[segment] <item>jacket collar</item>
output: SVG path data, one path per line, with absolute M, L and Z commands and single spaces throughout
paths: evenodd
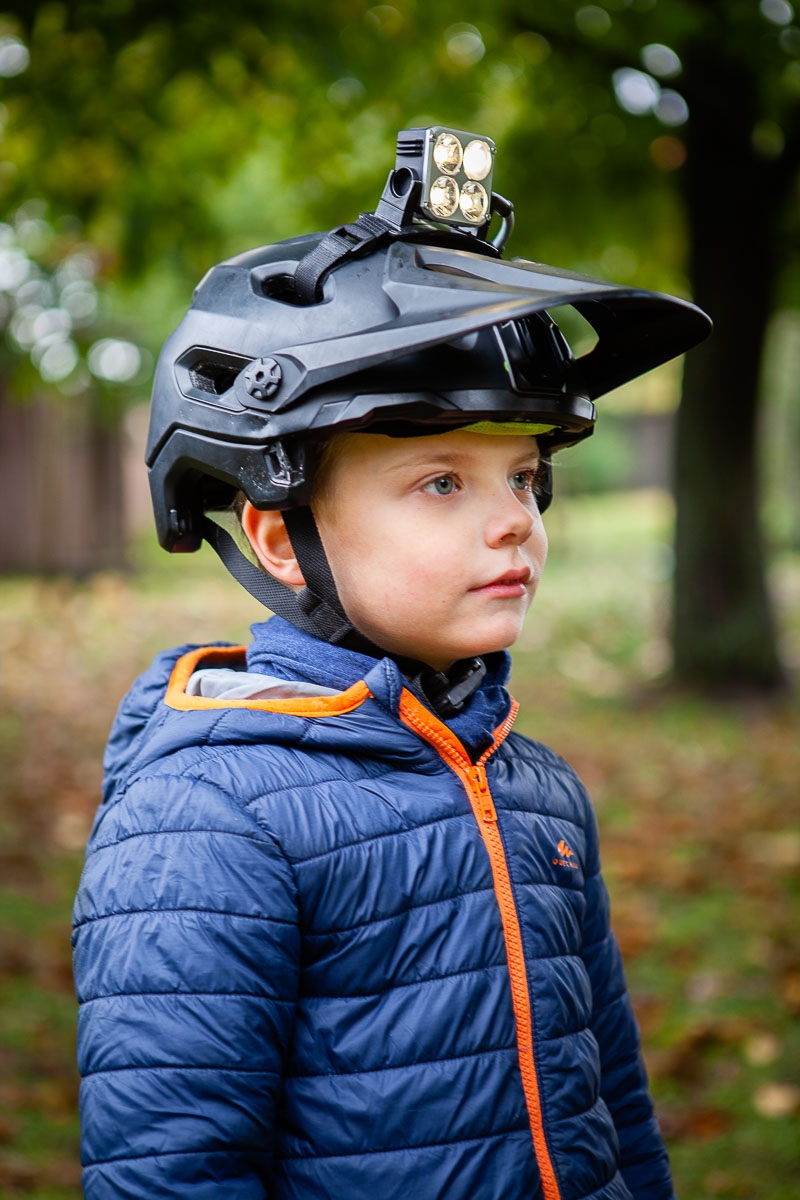
M 287 680 L 298 680 L 326 687 L 334 687 L 344 690 L 368 676 L 373 682 L 380 673 L 388 698 L 398 698 L 407 682 L 396 663 L 388 657 L 381 660 L 322 641 L 299 629 L 280 616 L 251 626 L 252 640 L 246 651 L 247 669 Z M 510 673 L 510 655 L 504 651 L 484 656 L 488 673 L 461 713 L 445 722 L 475 760 L 493 743 L 495 730 L 503 721 L 510 711 L 511 700 L 505 686 Z

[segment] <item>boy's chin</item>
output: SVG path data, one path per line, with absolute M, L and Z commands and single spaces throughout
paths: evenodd
M 390 638 L 384 630 L 362 626 L 360 631 L 390 656 L 409 659 L 422 663 L 437 671 L 446 671 L 455 663 L 509 649 L 518 639 L 522 630 L 522 620 L 505 620 L 483 623 L 482 627 L 462 630 L 448 638 L 431 636 L 419 640 L 413 637 Z
M 504 638 L 484 639 L 466 643 L 457 647 L 452 647 L 439 653 L 417 654 L 409 656 L 425 663 L 434 669 L 440 671 L 447 671 L 457 662 L 479 657 L 506 650 L 513 645 L 519 636 L 519 630 L 512 635 Z

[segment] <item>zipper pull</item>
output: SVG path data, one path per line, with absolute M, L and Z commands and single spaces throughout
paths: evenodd
M 469 776 L 473 785 L 473 789 L 478 799 L 484 820 L 488 822 L 497 822 L 497 815 L 489 789 L 485 768 L 475 765 L 469 770 Z

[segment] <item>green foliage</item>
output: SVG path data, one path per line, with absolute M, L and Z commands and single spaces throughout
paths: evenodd
M 473 4 L 467 24 L 448 0 L 371 6 L 349 0 L 309 8 L 239 0 L 219 11 L 179 3 L 167 19 L 157 4 L 87 0 L 74 4 L 8 5 L 0 34 L 20 38 L 30 51 L 29 67 L 1 83 L 6 119 L 0 191 L 9 207 L 42 196 L 54 215 L 76 215 L 101 255 L 103 278 L 175 275 L 186 289 L 223 253 L 341 222 L 374 205 L 392 160 L 393 134 L 403 126 L 441 121 L 490 132 L 500 146 L 496 186 L 517 204 L 516 252 L 651 286 L 685 290 L 686 247 L 679 198 L 683 146 L 681 57 L 716 39 L 723 57 L 747 66 L 745 80 L 755 92 L 752 154 L 796 162 L 795 129 L 800 109 L 800 31 L 767 18 L 750 2 L 655 5 L 649 0 L 588 6 L 576 0 L 559 0 L 528 14 L 509 2 Z M 643 72 L 645 103 L 634 112 L 614 72 Z
M 524 7 L 509 0 L 477 0 L 466 13 L 447 0 L 407 0 L 375 5 L 354 0 L 298 5 L 238 0 L 218 10 L 179 2 L 166 11 L 151 0 L 28 4 L 18 0 L 0 18 L 0 92 L 5 133 L 0 164 L 0 194 L 9 211 L 43 199 L 53 222 L 77 218 L 98 255 L 98 280 L 112 312 L 130 321 L 131 337 L 155 351 L 188 299 L 190 289 L 215 259 L 251 245 L 333 226 L 375 206 L 392 159 L 392 138 L 400 127 L 443 121 L 493 134 L 499 146 L 495 186 L 516 203 L 517 229 L 509 251 L 628 283 L 696 295 L 717 320 L 716 345 L 742 384 L 737 427 L 749 427 L 757 406 L 751 366 L 761 355 L 761 331 L 777 298 L 795 300 L 798 287 L 800 123 L 800 29 L 786 0 L 673 0 L 603 0 L 602 5 L 566 0 Z M 722 659 L 736 659 L 735 622 L 704 616 L 688 583 L 702 574 L 678 571 L 677 629 L 707 624 L 726 631 Z M 684 406 L 692 442 L 698 417 L 726 408 L 729 393 L 717 361 Z M 702 528 L 703 492 L 719 496 L 726 482 L 692 464 L 680 476 L 682 496 L 695 512 L 679 529 Z M 773 662 L 767 605 L 745 606 L 745 643 L 762 645 Z M 740 569 L 752 595 L 762 596 L 758 555 Z M 735 547 L 713 531 L 723 560 L 735 560 Z M 614 475 L 613 441 L 597 477 Z M 696 550 L 700 563 L 713 560 L 706 542 Z M 736 671 L 753 674 L 745 654 Z M 749 313 L 742 336 L 736 321 Z
M 103 310 L 97 253 L 80 239 L 80 224 L 73 218 L 63 218 L 55 224 L 47 219 L 47 208 L 41 200 L 23 205 L 13 216 L 13 223 L 0 223 L 0 330 L 4 335 L 0 344 L 0 368 L 10 380 L 15 398 L 34 397 L 44 383 L 56 386 L 68 402 L 90 391 L 94 413 L 112 423 L 118 418 L 120 406 L 147 374 L 147 364 L 136 344 L 118 336 L 119 327 Z

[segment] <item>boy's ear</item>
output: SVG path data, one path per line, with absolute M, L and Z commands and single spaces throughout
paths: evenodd
M 299 566 L 280 511 L 274 510 L 263 511 L 256 508 L 246 499 L 241 512 L 241 526 L 261 564 L 268 573 L 294 590 L 302 589 L 305 581 Z

